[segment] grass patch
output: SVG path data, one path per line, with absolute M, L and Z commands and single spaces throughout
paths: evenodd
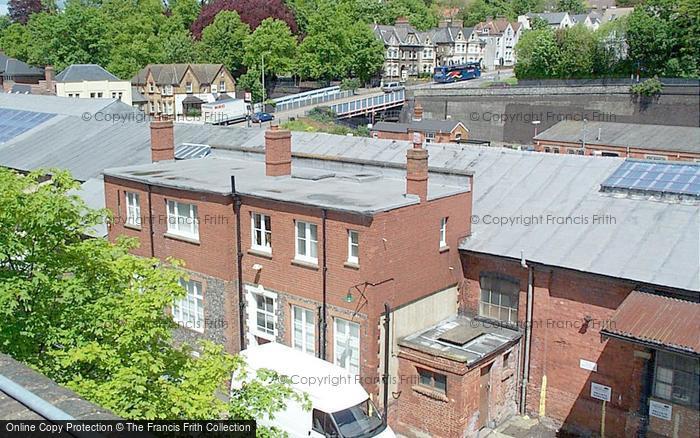
M 285 122 L 281 124 L 282 128 L 292 131 L 309 132 L 321 132 L 340 135 L 354 134 L 354 136 L 369 137 L 369 130 L 365 127 L 359 127 L 355 129 L 331 121 L 325 120 L 321 121 L 310 117 L 303 117 L 295 120 Z

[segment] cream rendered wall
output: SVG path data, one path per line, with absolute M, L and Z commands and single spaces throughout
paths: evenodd
M 90 98 L 91 93 L 95 93 L 96 98 L 98 93 L 103 93 L 102 98 L 112 98 L 112 93 L 117 93 L 121 92 L 122 96 L 121 100 L 128 105 L 132 106 L 132 91 L 130 81 L 85 81 L 81 82 L 56 82 L 56 92 L 57 96 L 68 97 L 69 94 L 79 94 L 81 98 Z

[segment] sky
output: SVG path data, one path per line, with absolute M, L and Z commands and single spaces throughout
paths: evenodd
M 0 0 L 0 15 L 8 14 L 7 13 L 7 4 L 8 0 Z

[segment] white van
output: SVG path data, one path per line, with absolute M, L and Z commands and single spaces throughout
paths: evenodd
M 304 410 L 300 404 L 294 401 L 287 402 L 287 410 L 275 414 L 274 420 L 258 419 L 259 424 L 276 427 L 287 432 L 290 437 L 306 438 L 310 437 L 361 438 L 377 437 L 386 438 L 395 438 L 393 431 L 384 424 L 379 412 L 360 383 L 344 369 L 328 362 L 278 343 L 268 343 L 263 345 L 251 347 L 241 353 L 246 359 L 250 374 L 261 368 L 269 369 L 289 378 L 294 389 L 308 394 L 312 406 L 310 410 Z

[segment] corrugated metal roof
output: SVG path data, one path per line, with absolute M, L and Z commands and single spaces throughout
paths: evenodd
M 572 143 L 584 143 L 590 145 L 605 145 L 674 152 L 689 152 L 700 153 L 700 127 L 694 127 L 622 123 L 591 121 L 586 122 L 566 120 L 558 123 L 534 137 L 535 140 L 556 141 Z
M 633 291 L 628 296 L 618 308 L 607 327 L 601 332 L 623 337 L 693 353 L 700 354 L 700 303 L 686 301 L 668 297 Z

